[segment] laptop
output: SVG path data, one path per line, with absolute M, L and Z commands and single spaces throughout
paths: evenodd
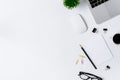
M 120 14 L 120 0 L 87 0 L 88 4 L 88 5 L 93 16 L 97 24 L 103 23 L 104 22 Z

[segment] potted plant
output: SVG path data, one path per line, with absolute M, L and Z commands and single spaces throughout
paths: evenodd
M 63 3 L 66 8 L 71 9 L 75 8 L 76 7 L 80 4 L 80 0 L 63 0 Z

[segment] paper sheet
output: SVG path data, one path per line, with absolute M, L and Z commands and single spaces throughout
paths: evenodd
M 87 53 L 90 57 L 91 58 L 95 65 L 99 65 L 106 61 L 111 59 L 113 57 L 111 52 L 109 48 L 106 44 L 102 36 L 100 35 L 94 35 L 90 37 L 90 38 L 86 40 L 82 43 L 84 48 L 85 49 Z

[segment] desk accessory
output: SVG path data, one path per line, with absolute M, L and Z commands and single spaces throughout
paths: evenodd
M 92 32 L 95 33 L 97 32 L 97 28 L 93 28 Z
M 79 63 L 79 59 L 77 59 L 75 63 L 77 65 Z M 80 60 L 81 64 L 84 64 L 84 60 L 82 59 Z
M 80 55 L 78 59 L 76 60 L 75 64 L 77 65 L 79 62 L 80 60 L 81 64 L 84 64 L 84 58 L 87 58 L 83 55 Z
M 108 28 L 103 28 L 103 32 L 106 34 L 108 30 Z
M 98 66 L 107 61 L 113 58 L 113 56 L 109 47 L 103 36 L 98 34 L 91 34 L 93 35 L 89 35 L 89 36 L 86 40 L 82 41 L 82 44 L 90 57 L 94 62 L 96 65 L 97 66 Z
M 113 42 L 116 44 L 120 44 L 120 33 L 116 33 L 113 37 Z
M 75 8 L 76 7 L 80 4 L 80 0 L 63 0 L 63 4 L 66 8 L 71 9 Z
M 77 65 L 79 63 L 79 59 L 77 59 L 75 63 Z
M 96 65 L 95 65 L 87 53 L 84 48 L 80 45 L 81 48 L 89 60 L 95 69 L 97 69 Z
M 109 30 L 107 28 L 103 28 L 103 32 L 104 30 L 105 32 Z
M 104 80 L 102 78 L 93 74 L 85 72 L 80 71 L 78 75 L 82 80 Z
M 107 65 L 105 70 L 108 70 L 112 68 L 108 65 Z
M 84 55 L 80 55 L 80 58 L 85 58 L 85 56 Z
M 90 10 L 97 24 L 100 24 L 113 18 L 114 17 L 118 16 L 120 13 L 120 7 L 119 9 L 120 5 L 120 0 L 86 0 Z
M 78 34 L 84 33 L 88 30 L 88 26 L 87 23 L 84 18 L 81 14 L 77 14 L 77 15 L 72 16 L 70 20 L 72 24 L 74 31 Z
M 84 60 L 85 56 L 84 55 L 80 55 L 80 58 L 81 64 L 84 64 Z

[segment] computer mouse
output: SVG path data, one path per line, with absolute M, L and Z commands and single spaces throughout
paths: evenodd
M 76 33 L 79 34 L 86 32 L 88 29 L 87 23 L 86 22 L 84 18 L 79 14 L 72 16 L 70 22 L 71 20 L 71 22 Z

